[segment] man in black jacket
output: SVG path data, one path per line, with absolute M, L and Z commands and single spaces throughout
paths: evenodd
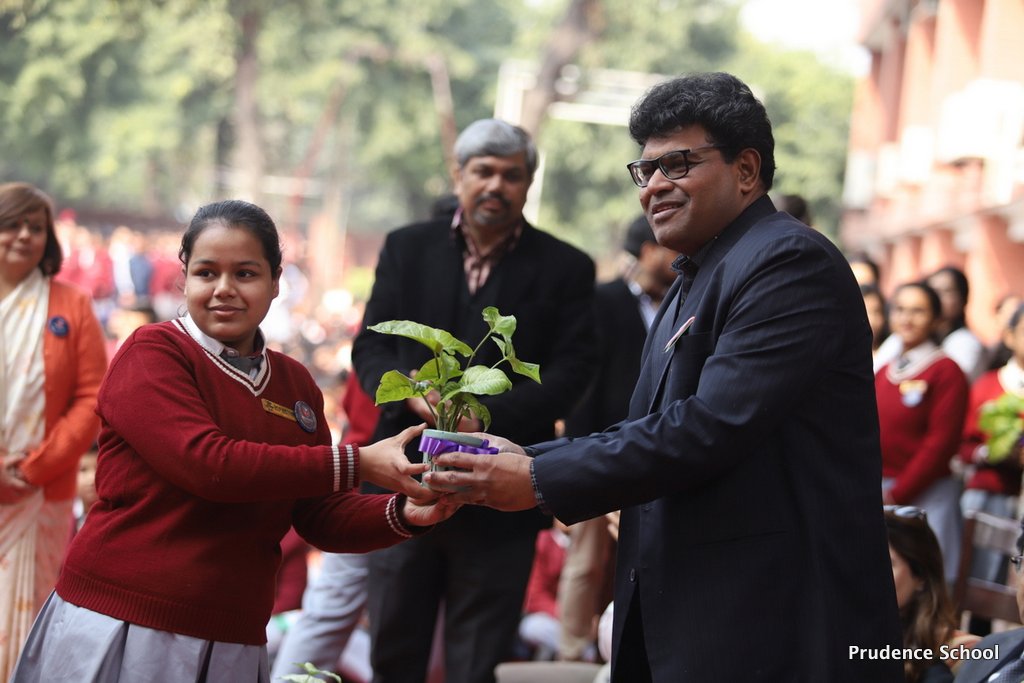
M 364 329 L 381 321 L 404 319 L 444 329 L 473 346 L 488 332 L 481 311 L 489 305 L 516 317 L 515 348 L 518 357 L 541 366 L 541 385 L 513 373 L 511 392 L 480 398 L 492 417 L 491 428 L 527 442 L 552 439 L 556 421 L 568 414 L 594 368 L 592 321 L 594 263 L 585 253 L 528 224 L 522 212 L 537 163 L 537 150 L 525 131 L 500 120 L 486 119 L 472 123 L 460 135 L 455 146 L 454 190 L 460 205 L 453 218 L 406 226 L 389 234 L 380 254 L 373 289 L 364 314 L 364 328 L 353 345 L 353 365 L 365 389 L 372 397 L 383 374 L 393 368 L 408 373 L 421 367 L 430 356 L 428 349 L 413 341 Z M 369 609 L 374 683 L 423 683 L 438 609 L 443 602 L 447 683 L 492 683 L 494 667 L 508 655 L 513 645 L 533 558 L 536 532 L 552 521 L 534 510 L 510 514 L 468 506 L 432 532 L 373 555 L 370 561 Z M 421 399 L 383 405 L 374 440 L 395 434 L 408 426 L 431 420 Z M 473 362 L 491 366 L 499 358 L 497 346 L 485 343 Z M 480 420 L 468 419 L 461 431 L 480 430 Z

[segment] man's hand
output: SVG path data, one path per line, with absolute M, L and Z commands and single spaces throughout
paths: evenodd
M 426 463 L 413 463 L 405 456 L 404 448 L 414 438 L 421 434 L 425 426 L 422 424 L 406 429 L 394 436 L 360 448 L 359 457 L 359 471 L 360 479 L 377 485 L 392 491 L 400 492 L 413 499 L 430 499 L 434 494 L 423 488 L 417 480 L 413 479 L 413 475 L 423 473 L 430 466 Z
M 530 457 L 510 451 L 505 451 L 492 455 L 455 452 L 435 456 L 434 463 L 439 466 L 453 467 L 468 471 L 429 472 L 423 475 L 425 482 L 435 490 L 453 491 L 450 495 L 453 501 L 484 505 L 504 511 L 514 511 L 532 509 L 537 503 L 530 476 Z M 520 450 L 517 445 L 502 441 Z M 459 491 L 464 486 L 467 490 Z
M 507 439 L 483 432 L 476 431 L 470 435 L 479 438 L 488 442 L 488 446 L 498 448 L 499 452 L 508 452 L 521 455 L 526 455 L 525 450 L 520 446 Z

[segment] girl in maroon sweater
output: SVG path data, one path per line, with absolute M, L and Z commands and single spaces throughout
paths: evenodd
M 945 356 L 932 337 L 942 308 L 938 296 L 926 283 L 900 285 L 891 300 L 890 323 L 893 331 L 902 341 L 902 354 L 878 371 L 875 382 L 879 417 L 883 472 L 883 495 L 887 504 L 915 505 L 926 510 L 929 524 L 936 533 L 943 553 L 947 581 L 954 579 L 959 553 L 961 522 L 959 511 L 959 482 L 950 475 L 950 461 L 958 450 L 966 411 L 968 388 L 964 373 L 955 362 Z
M 983 407 L 1007 394 L 1024 397 L 1024 306 L 1018 306 L 1012 315 L 1003 334 L 1003 342 L 1013 355 L 1001 368 L 982 375 L 972 386 L 960 457 L 967 467 L 965 490 L 961 498 L 961 508 L 964 513 L 980 510 L 1003 518 L 1016 518 L 1018 496 L 1021 490 L 1021 447 L 1017 447 L 1002 460 L 991 462 L 986 442 L 989 436 L 980 428 L 979 421 Z M 978 547 L 973 550 L 971 576 L 993 581 L 1004 582 L 1007 569 L 1005 558 L 1001 553 Z
M 423 499 L 424 491 L 412 477 L 425 467 L 408 461 L 402 449 L 422 428 L 415 428 L 362 449 L 332 446 L 319 389 L 301 363 L 266 348 L 258 327 L 278 292 L 282 256 L 275 226 L 265 211 L 244 201 L 225 201 L 201 207 L 184 234 L 181 249 L 188 316 L 139 329 L 119 350 L 100 389 L 97 410 L 102 420 L 96 481 L 99 499 L 70 547 L 56 590 L 36 620 L 12 680 L 19 682 L 64 680 L 78 683 L 124 681 L 269 682 L 264 629 L 272 610 L 281 539 L 292 525 L 309 543 L 331 552 L 361 552 L 392 545 L 450 516 L 455 508 L 444 499 Z M 356 490 L 362 479 L 403 493 L 361 496 Z

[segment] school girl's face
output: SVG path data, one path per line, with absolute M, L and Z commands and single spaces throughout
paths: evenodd
M 188 312 L 202 332 L 244 355 L 253 353 L 255 335 L 273 300 L 278 295 L 280 270 L 273 272 L 259 240 L 245 228 L 221 224 L 213 224 L 206 227 L 195 240 L 185 272 L 185 295 Z
M 916 287 L 905 287 L 898 290 L 893 299 L 890 311 L 890 326 L 893 332 L 901 338 L 904 350 L 908 350 L 914 348 L 927 341 L 934 331 L 937 320 L 930 306 L 928 298 L 924 291 Z

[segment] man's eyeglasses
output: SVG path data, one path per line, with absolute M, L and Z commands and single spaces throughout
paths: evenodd
M 1022 573 L 1022 562 L 1024 562 L 1024 555 L 1016 555 L 1009 558 L 1009 559 L 1018 574 Z
M 926 511 L 921 508 L 913 506 L 889 505 L 882 506 L 885 513 L 889 513 L 897 517 L 923 520 L 927 519 Z
M 692 165 L 689 158 L 689 154 L 710 149 L 720 149 L 725 147 L 719 144 L 710 144 L 688 149 L 671 151 L 655 159 L 651 160 L 640 159 L 627 164 L 628 169 L 635 184 L 642 188 L 647 186 L 656 169 L 660 169 L 662 173 L 667 179 L 676 180 L 685 177 L 690 171 Z

